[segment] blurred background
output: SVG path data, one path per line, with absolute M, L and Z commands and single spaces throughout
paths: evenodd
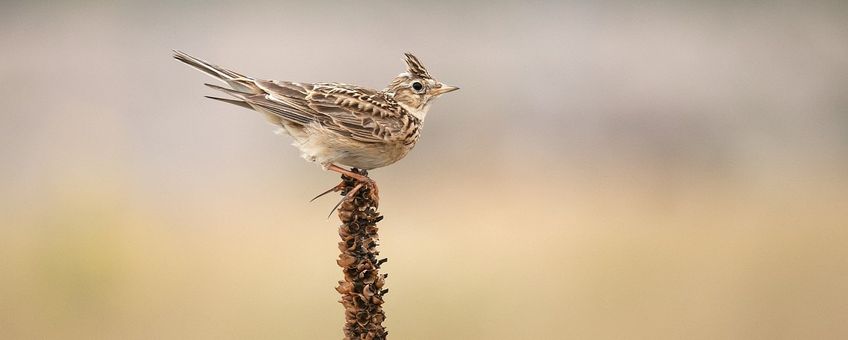
M 307 200 L 338 182 L 338 177 L 300 159 L 297 151 L 256 113 L 205 99 L 207 77 L 171 59 L 171 49 L 179 49 L 251 76 L 307 82 L 336 81 L 382 88 L 403 69 L 402 52 L 415 52 L 437 79 L 463 88 L 434 103 L 419 145 L 404 161 L 372 173 L 382 187 L 381 251 L 388 259 L 387 327 L 393 339 L 814 339 L 848 337 L 848 7 L 844 3 L 686 2 L 369 2 L 312 3 L 260 2 L 4 2 L 0 11 L 0 103 L 0 338 L 9 339 L 341 339 L 344 312 L 334 288 L 342 274 L 337 264 L 337 219 L 325 217 L 337 199 Z

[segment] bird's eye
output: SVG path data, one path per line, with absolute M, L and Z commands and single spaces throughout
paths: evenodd
M 411 86 L 415 91 L 420 93 L 423 89 L 424 88 L 422 84 L 420 82 L 416 81 L 417 82 L 413 82 Z

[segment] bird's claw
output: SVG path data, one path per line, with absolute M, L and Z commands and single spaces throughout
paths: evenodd
M 338 192 L 343 190 L 345 182 L 343 181 L 337 185 L 319 194 L 310 200 L 309 202 L 312 202 L 321 197 L 329 193 L 334 192 Z
M 379 207 L 379 190 L 376 181 L 367 177 L 363 180 L 352 178 L 357 183 L 348 192 L 344 194 L 342 198 L 333 208 L 328 215 L 328 219 L 335 212 L 344 201 L 353 199 L 362 188 L 366 186 L 368 187 L 368 198 L 372 201 L 375 208 Z M 325 191 L 311 199 L 310 202 L 314 201 L 319 198 L 329 193 L 343 191 L 346 186 L 346 180 L 344 180 L 337 185 Z

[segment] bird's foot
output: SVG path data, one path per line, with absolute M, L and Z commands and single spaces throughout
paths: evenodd
M 374 180 L 367 176 L 367 172 L 363 170 L 361 171 L 354 169 L 350 171 L 334 166 L 328 169 L 338 172 L 342 174 L 342 182 L 320 194 L 313 198 L 311 202 L 331 192 L 343 192 L 343 197 L 334 207 L 329 214 L 328 219 L 344 201 L 352 199 L 359 193 L 362 188 L 366 188 L 368 198 L 373 204 L 376 209 L 379 205 L 379 188 Z

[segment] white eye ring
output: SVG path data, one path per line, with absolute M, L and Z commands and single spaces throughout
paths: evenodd
M 411 84 L 411 87 L 415 92 L 419 93 L 423 93 L 424 89 L 424 87 L 422 83 L 418 81 L 416 81 Z

